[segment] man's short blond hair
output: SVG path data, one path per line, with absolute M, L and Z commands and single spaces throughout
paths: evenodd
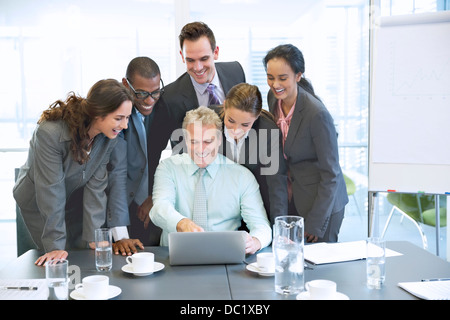
M 218 132 L 222 133 L 222 122 L 220 118 L 216 112 L 208 107 L 201 106 L 196 109 L 187 112 L 182 125 L 182 129 L 186 130 L 188 125 L 193 123 L 197 123 L 201 122 L 202 126 L 209 125 L 214 125 L 218 131 Z

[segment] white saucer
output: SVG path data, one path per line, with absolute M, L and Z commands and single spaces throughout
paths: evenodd
M 125 265 L 121 268 L 122 270 L 123 271 L 127 273 L 131 273 L 135 275 L 136 276 L 146 276 L 164 269 L 165 265 L 161 263 L 157 262 L 154 262 L 154 271 L 152 272 L 137 273 L 133 272 L 133 270 L 131 264 L 127 264 Z
M 308 291 L 304 291 L 297 295 L 296 298 L 298 300 L 311 300 L 310 295 Z M 336 292 L 336 294 L 334 298 L 328 300 L 349 300 L 349 297 L 346 295 L 342 293 L 338 292 Z
M 274 276 L 274 272 L 261 272 L 257 266 L 257 262 L 256 262 L 246 265 L 246 269 L 252 272 L 258 273 L 259 275 L 264 276 L 271 277 L 269 276 Z
M 109 285 L 108 296 L 105 300 L 113 298 L 117 296 L 121 293 L 122 290 L 118 287 L 117 286 Z M 70 294 L 70 296 L 72 299 L 79 300 L 86 300 L 86 299 L 83 293 L 83 288 L 73 290 Z

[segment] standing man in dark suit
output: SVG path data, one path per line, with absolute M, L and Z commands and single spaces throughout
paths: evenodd
M 174 82 L 166 86 L 164 95 L 159 100 L 155 106 L 153 120 L 147 131 L 147 137 L 149 157 L 149 191 L 152 191 L 154 174 L 159 163 L 161 153 L 166 147 L 175 129 L 180 129 L 186 112 L 201 106 L 218 105 L 223 103 L 226 94 L 236 84 L 245 82 L 245 75 L 241 65 L 237 62 L 215 63 L 219 56 L 219 48 L 216 43 L 212 30 L 205 24 L 201 22 L 193 22 L 184 26 L 179 35 L 181 57 L 187 68 L 187 72 L 182 75 Z M 182 134 L 174 134 L 171 141 L 173 147 L 182 140 Z M 208 90 L 210 84 L 214 85 L 214 99 Z
M 113 168 L 121 161 L 127 162 L 127 190 L 126 190 L 130 221 L 128 228 L 116 228 L 113 232 L 117 233 L 115 239 L 122 239 L 124 247 L 121 251 L 129 254 L 137 251 L 131 242 L 125 247 L 128 238 L 139 239 L 145 245 L 158 245 L 161 229 L 153 225 L 149 217 L 149 212 L 152 206 L 151 196 L 149 198 L 148 181 L 147 136 L 144 122 L 148 122 L 152 115 L 153 108 L 164 91 L 164 86 L 161 79 L 160 70 L 155 61 L 148 57 L 136 57 L 130 61 L 126 71 L 126 76 L 121 81 L 135 97 L 131 115 L 129 119 L 128 127 L 124 132 L 124 140 L 115 148 L 110 164 Z M 116 254 L 122 243 L 116 242 Z M 110 177 L 111 183 L 114 183 L 114 177 Z M 110 199 L 109 203 L 113 203 L 116 199 Z

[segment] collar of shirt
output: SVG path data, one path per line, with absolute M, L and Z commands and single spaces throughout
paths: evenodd
M 214 179 L 216 175 L 220 165 L 223 161 L 221 157 L 217 156 L 216 157 L 213 162 L 206 167 L 206 171 L 212 179 Z M 194 162 L 190 156 L 186 154 L 186 155 L 189 159 L 188 167 L 187 169 L 190 176 L 195 175 L 199 168 Z
M 143 122 L 145 121 L 145 116 L 141 114 L 137 108 L 136 107 L 132 108 L 134 109 L 136 113 Z
M 246 132 L 244 136 L 236 143 L 236 140 L 232 137 L 229 135 L 228 130 L 226 126 L 224 126 L 224 134 L 227 141 L 232 145 L 233 159 L 235 159 L 235 162 L 239 162 L 237 161 L 239 157 L 240 151 L 245 140 L 247 138 L 250 131 L 250 130 Z

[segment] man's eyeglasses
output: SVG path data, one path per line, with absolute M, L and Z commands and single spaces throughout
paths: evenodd
M 150 96 L 155 100 L 159 99 L 160 97 L 164 92 L 164 84 L 162 80 L 163 79 L 160 79 L 161 83 L 161 88 L 152 92 L 142 91 L 136 91 L 132 85 L 131 84 L 128 78 L 126 78 L 128 84 L 134 93 L 137 99 L 142 100 L 148 99 L 146 98 L 149 96 Z

